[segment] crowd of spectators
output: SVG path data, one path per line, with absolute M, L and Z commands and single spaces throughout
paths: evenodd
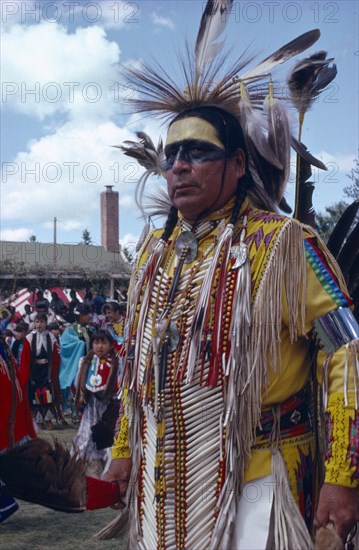
M 11 349 L 19 369 L 29 370 L 28 396 L 34 419 L 41 429 L 53 429 L 55 421 L 61 424 L 80 422 L 80 416 L 74 405 L 74 400 L 80 357 L 86 355 L 91 347 L 91 336 L 99 330 L 108 331 L 115 342 L 117 351 L 122 341 L 125 310 L 125 305 L 109 299 L 99 293 L 86 292 L 83 298 L 72 288 L 67 300 L 60 297 L 58 292 L 53 291 L 49 300 L 44 291 L 38 290 L 30 303 L 23 304 L 20 311 L 10 304 L 0 305 L 0 335 L 4 337 Z M 83 341 L 83 349 L 79 355 L 73 354 L 74 334 L 81 344 Z

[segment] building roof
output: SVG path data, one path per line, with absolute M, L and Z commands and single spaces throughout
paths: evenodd
M 101 273 L 108 276 L 113 276 L 117 275 L 124 278 L 129 278 L 131 267 L 126 257 L 122 251 L 116 252 L 111 252 L 100 246 L 81 244 L 60 244 L 32 242 L 0 241 L 0 274 L 10 274 L 13 267 L 25 273 L 42 273 L 53 274 L 66 272 L 74 275 L 86 272 Z

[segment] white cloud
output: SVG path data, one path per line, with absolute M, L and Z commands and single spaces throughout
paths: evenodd
M 72 219 L 66 220 L 64 221 L 57 219 L 57 228 L 63 230 L 61 231 L 69 232 L 82 228 L 82 224 L 81 221 Z M 43 225 L 44 229 L 52 229 L 54 225 L 54 221 L 44 222 Z
M 16 229 L 5 229 L 0 231 L 0 239 L 6 241 L 23 241 L 28 240 L 31 235 L 33 235 L 33 230 L 28 228 L 18 228 Z
M 76 28 L 75 32 L 71 32 L 60 24 L 43 21 L 34 25 L 9 25 L 3 34 L 3 52 L 2 75 L 5 86 L 4 106 L 42 121 L 42 129 L 47 135 L 28 141 L 26 149 L 19 152 L 12 161 L 3 163 L 1 198 L 1 214 L 4 230 L 10 230 L 13 225 L 34 224 L 41 240 L 41 227 L 47 235 L 52 229 L 54 216 L 58 221 L 58 229 L 66 232 L 68 236 L 82 228 L 99 224 L 99 196 L 105 185 L 113 185 L 120 195 L 121 223 L 129 231 L 135 231 L 141 224 L 134 200 L 134 190 L 142 171 L 138 164 L 111 146 L 120 144 L 127 139 L 135 139 L 134 130 L 147 131 L 156 144 L 160 133 L 165 133 L 156 121 L 139 115 L 131 116 L 123 129 L 113 122 L 128 92 L 118 84 L 119 45 L 107 39 L 105 31 L 97 25 Z M 97 85 L 102 93 L 98 102 L 90 102 Z M 60 87 L 58 102 L 50 100 L 58 89 L 56 85 Z M 31 232 L 18 235 L 17 240 L 27 240 Z M 107 10 L 112 6 L 114 2 L 107 2 Z M 32 88 L 36 94 L 28 93 Z
M 133 207 L 135 204 L 134 194 L 127 194 L 127 195 L 123 195 L 119 197 L 119 202 L 120 206 L 125 207 Z
M 351 154 L 342 154 L 340 153 L 336 154 L 332 154 L 322 150 L 318 153 L 314 155 L 327 165 L 328 169 L 337 170 L 335 171 L 345 172 L 349 173 L 354 166 L 354 160 L 357 156 L 355 153 Z
M 123 155 L 110 145 L 117 143 L 121 143 L 126 139 L 133 139 L 133 135 L 128 130 L 117 127 L 112 122 L 80 128 L 69 123 L 59 128 L 55 134 L 47 136 L 31 143 L 28 152 L 20 152 L 12 163 L 3 163 L 1 202 L 3 221 L 23 220 L 24 222 L 51 223 L 55 215 L 68 231 L 74 227 L 74 220 L 81 220 L 81 226 L 85 223 L 89 223 L 98 211 L 99 205 L 98 197 L 106 185 L 113 185 L 122 195 L 127 196 L 133 192 L 137 164 L 133 161 L 123 162 Z
M 19 112 L 42 120 L 47 116 L 66 113 L 70 119 L 91 120 L 108 117 L 120 108 L 116 102 L 116 94 L 119 87 L 117 70 L 120 54 L 119 46 L 114 42 L 107 41 L 105 30 L 96 25 L 85 28 L 78 28 L 71 35 L 62 25 L 46 22 L 35 25 L 27 26 L 13 25 L 2 35 L 2 77 L 3 107 L 8 106 Z
M 151 13 L 151 18 L 152 22 L 156 25 L 163 26 L 173 30 L 175 29 L 175 25 L 171 19 L 160 15 L 155 12 Z
M 122 249 L 126 248 L 131 255 L 135 257 L 136 251 L 136 246 L 139 239 L 139 235 L 136 235 L 132 233 L 126 233 L 123 238 L 120 239 L 120 244 Z

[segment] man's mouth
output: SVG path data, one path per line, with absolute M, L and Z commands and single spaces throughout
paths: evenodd
M 189 190 L 190 189 L 197 188 L 198 186 L 193 183 L 189 182 L 181 182 L 181 183 L 175 186 L 175 193 Z

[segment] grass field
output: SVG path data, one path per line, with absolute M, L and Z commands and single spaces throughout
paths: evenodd
M 109 549 L 124 550 L 127 546 L 127 538 L 126 533 L 121 539 L 105 541 L 93 539 L 93 535 L 97 532 L 116 516 L 116 511 L 111 508 L 74 514 L 68 514 L 51 510 L 44 507 L 18 500 L 19 510 L 0 526 L 0 550 L 86 550 Z M 50 440 L 54 437 L 69 445 L 76 433 L 77 428 L 70 425 L 66 427 L 57 427 L 51 432 L 47 431 L 41 432 L 40 436 Z

